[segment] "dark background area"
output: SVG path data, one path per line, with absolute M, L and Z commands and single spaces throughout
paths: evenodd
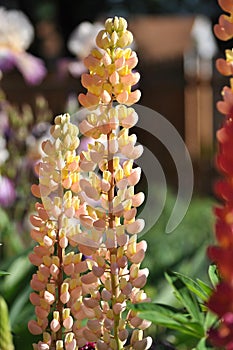
M 172 0 L 168 1 L 160 0 L 83 0 L 79 1 L 71 0 L 32 0 L 0 0 L 0 5 L 10 9 L 16 8 L 22 10 L 30 19 L 34 25 L 38 24 L 41 20 L 49 20 L 54 22 L 62 36 L 65 42 L 74 28 L 80 23 L 87 20 L 92 22 L 97 20 L 116 15 L 128 18 L 143 14 L 147 15 L 158 14 L 180 14 L 184 15 L 191 14 L 203 14 L 209 17 L 213 23 L 217 21 L 220 10 L 216 0 Z M 34 52 L 39 49 L 34 45 Z

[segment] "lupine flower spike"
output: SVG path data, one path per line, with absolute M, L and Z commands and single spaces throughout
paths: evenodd
M 215 186 L 215 192 L 220 197 L 223 202 L 223 206 L 215 208 L 216 221 L 215 228 L 215 233 L 218 246 L 212 246 L 208 248 L 208 255 L 216 264 L 220 274 L 221 280 L 208 301 L 208 306 L 219 318 L 219 327 L 209 330 L 209 337 L 214 346 L 228 350 L 233 350 L 233 274 L 232 270 L 233 262 L 233 215 L 233 186 L 232 182 L 233 170 L 233 158 L 232 154 L 233 140 L 233 86 L 231 77 L 230 83 L 230 87 L 226 86 L 222 89 L 223 100 L 217 103 L 217 107 L 220 112 L 225 115 L 225 120 L 222 127 L 217 133 L 217 138 L 219 146 L 216 162 L 218 170 L 223 174 L 224 179 L 218 181 Z M 229 15 L 221 15 L 219 19 L 219 23 L 215 26 L 214 30 L 217 37 L 222 40 L 227 40 L 233 37 L 233 0 L 219 0 L 219 4 Z M 222 59 L 217 60 L 217 67 L 221 74 L 232 76 L 233 72 L 232 67 L 233 58 L 232 54 L 232 50 L 226 50 L 226 60 Z
M 30 299 L 35 306 L 36 320 L 29 321 L 29 329 L 34 334 L 43 334 L 43 339 L 37 344 L 33 344 L 35 349 L 59 349 L 93 348 L 100 349 L 150 349 L 152 338 L 143 336 L 143 332 L 151 323 L 140 319 L 135 311 L 127 311 L 127 302 L 136 303 L 144 302 L 149 300 L 143 290 L 148 274 L 148 268 L 140 269 L 147 246 L 145 241 L 137 242 L 137 234 L 144 229 L 144 220 L 136 218 L 138 207 L 143 203 L 144 193 L 134 193 L 134 187 L 140 179 L 141 168 L 135 166 L 134 162 L 142 153 L 142 145 L 136 145 L 136 134 L 129 135 L 129 129 L 136 124 L 138 117 L 134 109 L 128 106 L 138 101 L 141 93 L 137 90 L 132 92 L 131 87 L 138 82 L 139 74 L 131 72 L 137 63 L 137 54 L 127 47 L 132 41 L 132 35 L 127 29 L 127 23 L 122 17 L 106 20 L 105 27 L 97 36 L 97 46 L 84 61 L 90 72 L 83 75 L 82 82 L 89 92 L 79 95 L 79 101 L 87 108 L 85 117 L 79 126 L 80 133 L 96 141 L 88 145 L 88 149 L 77 155 L 76 150 L 79 144 L 77 127 L 71 123 L 68 115 L 56 117 L 55 124 L 51 129 L 52 140 L 46 141 L 43 145 L 45 155 L 39 167 L 40 183 L 32 187 L 33 194 L 42 198 L 43 204 L 36 204 L 37 215 L 31 217 L 31 221 L 35 228 L 31 233 L 32 237 L 38 243 L 30 257 L 31 262 L 38 267 L 38 272 L 32 277 L 31 286 L 35 291 L 31 293 Z M 113 106 L 114 101 L 118 102 L 118 106 Z

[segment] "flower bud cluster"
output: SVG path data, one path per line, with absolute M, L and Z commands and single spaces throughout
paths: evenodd
M 135 85 L 139 81 L 140 77 L 139 72 L 132 72 L 132 69 L 136 66 L 138 61 L 136 53 L 131 48 L 127 47 L 132 43 L 133 39 L 132 33 L 127 30 L 127 23 L 125 19 L 116 17 L 115 18 L 109 19 L 105 22 L 105 29 L 100 31 L 96 39 L 97 49 L 94 49 L 88 57 L 84 59 L 84 64 L 90 72 L 82 74 L 82 85 L 88 90 L 86 94 L 79 94 L 79 100 L 82 105 L 87 108 L 92 108 L 102 104 L 108 104 L 114 101 L 128 105 L 131 105 L 137 102 L 140 98 L 140 90 L 131 91 L 131 87 Z
M 232 215 L 233 207 L 233 187 L 232 183 L 233 171 L 233 159 L 232 155 L 233 139 L 233 86 L 231 77 L 231 87 L 224 87 L 222 92 L 223 96 L 223 100 L 218 102 L 217 106 L 220 112 L 226 115 L 222 128 L 217 133 L 217 138 L 219 146 L 216 162 L 218 170 L 224 175 L 224 179 L 218 180 L 215 185 L 215 191 L 224 204 L 215 209 L 216 220 L 215 229 L 215 233 L 218 245 L 208 247 L 208 254 L 211 260 L 216 264 L 221 277 L 221 280 L 210 297 L 207 304 L 208 308 L 217 315 L 220 321 L 217 328 L 211 328 L 209 332 L 209 337 L 213 345 L 219 348 L 223 348 L 228 350 L 232 349 L 233 329 L 232 325 L 233 319 L 233 273 L 232 269 L 233 263 L 233 241 L 232 237 L 233 223 Z M 224 10 L 230 13 L 230 16 L 220 15 L 219 24 L 215 26 L 215 32 L 218 37 L 223 40 L 227 40 L 233 36 L 233 25 L 232 21 L 233 9 L 233 2 L 228 0 L 222 0 L 218 2 Z M 217 66 L 220 72 L 225 75 L 233 75 L 232 65 L 233 59 L 232 50 L 226 50 L 226 61 L 220 58 L 217 62 Z
M 72 311 L 72 306 L 76 300 L 83 292 L 80 281 L 81 273 L 88 271 L 87 261 L 82 261 L 82 254 L 68 251 L 68 246 L 76 247 L 77 243 L 72 240 L 72 236 L 78 232 L 78 227 L 70 227 L 70 220 L 78 218 L 81 205 L 79 199 L 76 194 L 78 181 L 79 159 L 76 155 L 76 149 L 79 144 L 78 134 L 79 130 L 76 126 L 70 123 L 70 116 L 66 115 L 55 117 L 55 124 L 51 129 L 52 140 L 48 140 L 43 143 L 42 147 L 45 154 L 40 165 L 39 175 L 40 183 L 32 186 L 32 191 L 37 197 L 41 197 L 43 204 L 36 203 L 37 214 L 31 216 L 31 222 L 34 227 L 31 231 L 31 237 L 37 243 L 29 257 L 30 261 L 39 268 L 32 277 L 31 286 L 34 291 L 30 295 L 30 301 L 35 307 L 36 320 L 29 321 L 28 326 L 31 333 L 36 335 L 43 334 L 43 340 L 33 345 L 34 349 L 59 349 L 74 350 L 78 346 L 74 331 L 75 315 Z

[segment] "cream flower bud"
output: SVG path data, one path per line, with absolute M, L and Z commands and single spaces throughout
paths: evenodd
M 111 45 L 111 42 L 106 33 L 105 30 L 103 30 L 99 32 L 96 38 L 96 43 L 98 47 L 105 50 L 106 49 Z
M 126 30 L 121 36 L 117 42 L 117 44 L 119 47 L 124 48 L 127 46 L 131 45 L 133 41 L 133 36 L 131 32 Z
M 112 20 L 113 19 L 109 18 L 105 21 L 105 27 L 109 34 L 111 34 L 113 30 L 113 25 Z
M 63 350 L 64 349 L 63 342 L 62 340 L 58 340 L 57 342 L 56 340 L 56 350 Z
M 116 31 L 113 31 L 112 35 L 111 33 L 111 45 L 114 46 L 115 46 L 118 40 L 118 36 Z

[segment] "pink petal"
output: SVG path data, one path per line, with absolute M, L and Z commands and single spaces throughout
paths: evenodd
M 15 62 L 17 67 L 24 77 L 25 79 L 28 83 L 33 85 L 41 83 L 46 74 L 46 69 L 42 60 L 28 53 L 24 52 L 24 53 L 15 54 Z

